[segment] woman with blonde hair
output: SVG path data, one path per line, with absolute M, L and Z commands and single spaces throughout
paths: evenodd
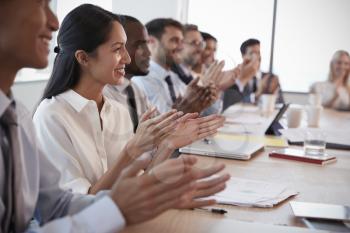
M 340 110 L 350 110 L 350 88 L 348 80 L 349 80 L 350 66 L 350 57 L 348 52 L 343 50 L 337 50 L 334 54 L 330 63 L 330 70 L 328 80 L 324 82 L 320 82 L 313 84 L 311 88 L 311 92 L 316 93 L 321 95 L 322 99 L 322 104 L 323 106 Z

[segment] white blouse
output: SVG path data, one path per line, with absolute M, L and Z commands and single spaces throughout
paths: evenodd
M 327 81 L 325 82 L 320 82 L 314 83 L 311 87 L 311 92 L 314 92 L 320 94 L 322 98 L 322 104 L 324 105 L 328 103 L 333 99 L 336 94 L 338 94 L 338 96 L 334 102 L 332 106 L 333 108 L 341 110 L 349 110 L 350 108 L 350 95 L 346 87 L 341 86 L 337 92 L 336 87 L 332 82 Z
M 99 116 L 99 114 L 96 102 L 92 100 L 88 100 L 71 89 L 59 95 L 42 101 L 36 111 L 33 118 L 39 141 L 46 155 L 56 166 L 61 173 L 60 186 L 65 189 L 70 189 L 76 193 L 86 194 L 91 186 L 110 168 L 126 144 L 133 135 L 133 129 L 131 120 L 127 109 L 117 102 L 104 97 L 104 104 Z M 100 116 L 102 120 L 103 128 L 101 130 Z

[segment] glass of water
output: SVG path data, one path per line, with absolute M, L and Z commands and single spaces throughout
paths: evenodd
M 322 130 L 318 129 L 307 129 L 305 133 L 304 148 L 305 154 L 310 155 L 319 156 L 323 156 L 325 155 L 326 143 L 326 136 L 324 132 Z

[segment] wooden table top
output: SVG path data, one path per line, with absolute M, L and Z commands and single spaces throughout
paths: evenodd
M 274 158 L 269 158 L 268 154 L 271 148 L 266 148 L 248 161 L 244 161 L 198 156 L 199 162 L 198 167 L 203 167 L 217 163 L 225 163 L 226 167 L 224 172 L 227 172 L 233 177 L 257 180 L 285 184 L 299 192 L 297 196 L 290 198 L 276 206 L 272 208 L 262 208 L 242 207 L 226 205 L 218 205 L 218 207 L 228 209 L 228 213 L 222 216 L 199 210 L 172 210 L 165 213 L 153 220 L 139 225 L 127 228 L 124 232 L 211 232 L 233 232 L 232 229 L 236 229 L 236 232 L 249 232 L 253 229 L 264 229 L 270 232 L 303 232 L 308 229 L 300 227 L 305 227 L 299 218 L 295 218 L 288 203 L 292 200 L 297 201 L 316 202 L 332 204 L 350 205 L 350 151 L 332 150 L 327 150 L 327 153 L 337 156 L 337 162 L 323 166 L 313 164 Z M 331 126 L 350 128 L 350 114 L 331 110 L 325 110 L 322 119 L 321 127 L 327 128 Z M 296 227 L 298 228 L 286 228 L 286 226 Z

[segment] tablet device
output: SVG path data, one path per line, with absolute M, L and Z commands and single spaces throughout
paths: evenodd
M 319 219 L 336 220 L 346 221 L 350 221 L 350 207 L 348 206 L 339 205 L 327 204 L 318 203 L 302 202 L 291 201 L 290 204 L 291 207 L 295 216 L 300 217 Z
M 276 115 L 272 122 L 270 124 L 265 132 L 266 135 L 272 135 L 279 136 L 282 134 L 278 131 L 283 128 L 279 121 L 288 108 L 289 107 L 289 103 L 286 104 L 283 104 L 282 108 L 279 111 Z

